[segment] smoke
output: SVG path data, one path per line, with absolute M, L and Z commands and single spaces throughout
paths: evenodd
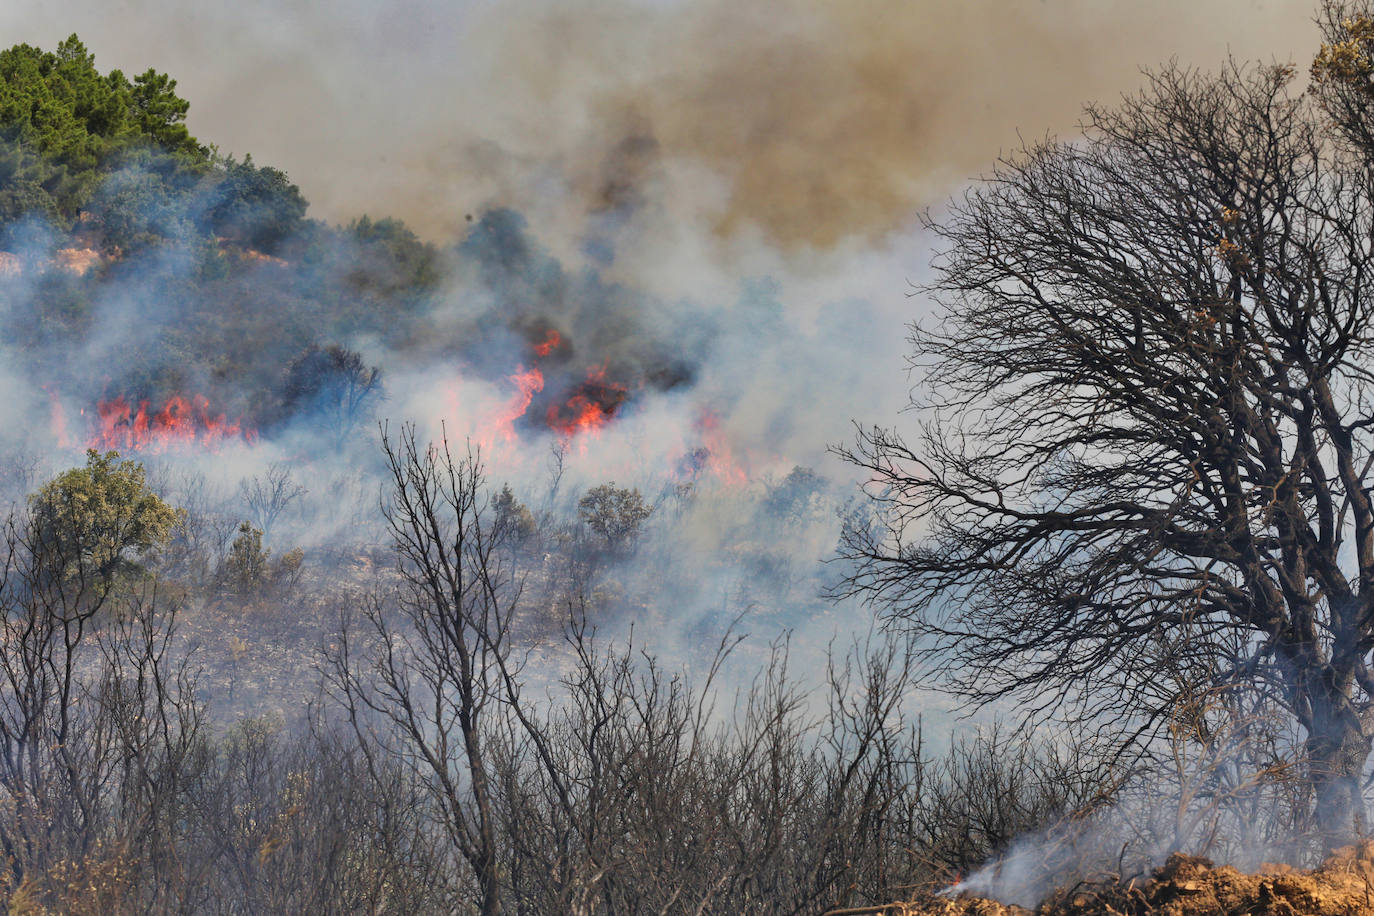
M 732 239 L 755 231 L 783 247 L 827 247 L 852 236 L 868 241 L 909 226 L 913 207 L 937 202 L 1025 134 L 1071 131 L 1084 101 L 1108 101 L 1138 82 L 1138 68 L 1172 58 L 1210 68 L 1229 52 L 1242 59 L 1286 59 L 1316 46 L 1308 5 L 1227 0 L 1212 3 L 958 0 L 827 2 L 812 0 L 787 5 L 629 0 L 581 5 L 541 2 L 279 4 L 258 0 L 237 4 L 146 2 L 130 7 L 71 0 L 60 7 L 20 0 L 0 12 L 5 35 L 47 47 L 77 31 L 107 67 L 157 67 L 178 77 L 183 96 L 193 100 L 191 128 L 199 137 L 287 170 L 326 220 L 345 220 L 364 212 L 399 216 L 433 239 L 451 238 L 467 215 L 497 206 L 516 208 L 537 222 L 610 208 L 660 206 L 676 220 L 699 217 L 711 231 Z
M 146 397 L 160 410 L 170 385 L 216 394 L 211 410 L 262 425 L 260 442 L 207 454 L 147 456 L 174 489 L 211 491 L 223 514 L 243 513 L 238 486 L 286 462 L 310 490 L 273 531 L 280 545 L 324 546 L 379 537 L 374 510 L 381 477 L 371 420 L 417 421 L 423 437 L 472 438 L 498 483 L 510 483 L 531 506 L 575 518 L 578 494 L 605 481 L 639 489 L 655 509 L 637 559 L 606 573 L 608 602 L 681 647 L 702 644 L 701 629 L 745 612 L 812 645 L 870 621 L 866 612 L 817 600 L 842 513 L 853 512 L 849 475 L 825 450 L 850 436 L 851 422 L 890 422 L 906 401 L 904 325 L 926 307 L 906 297 L 927 256 L 915 216 L 982 172 L 1023 133 L 1071 132 L 1083 102 L 1111 99 L 1139 82 L 1139 68 L 1170 58 L 1214 67 L 1228 51 L 1243 59 L 1306 54 L 1316 39 L 1302 6 L 1248 2 L 1128 4 L 1068 0 L 1015 4 L 993 0 L 768 4 L 627 0 L 572 6 L 532 0 L 498 3 L 175 3 L 152 0 L 131 7 L 72 0 L 61 7 L 22 0 L 0 9 L 4 35 L 47 48 L 76 31 L 104 69 L 168 71 L 192 106 L 189 127 L 201 141 L 285 170 L 312 203 L 311 216 L 340 224 L 361 214 L 398 216 L 441 248 L 435 287 L 394 315 L 361 314 L 326 340 L 311 329 L 367 252 L 345 232 L 302 241 L 298 253 L 204 285 L 233 309 L 234 334 L 222 334 L 215 303 L 188 303 L 187 290 L 220 255 L 180 245 L 102 271 L 98 284 L 32 268 L 6 286 L 0 318 L 40 330 L 68 319 L 47 306 L 66 302 L 84 330 L 0 344 L 7 365 L 41 366 L 32 377 L 6 371 L 0 418 L 54 469 L 80 460 L 80 446 L 53 452 L 50 414 L 56 396 L 74 429 L 99 398 Z M 387 400 L 325 448 L 318 421 L 265 408 L 305 344 L 346 346 L 382 370 Z M 208 338 L 223 346 L 218 370 L 178 378 L 179 364 Z M 581 398 L 608 419 L 596 433 L 560 436 Z M 34 264 L 54 255 L 39 231 L 12 251 Z
M 1264 870 L 1267 862 L 1314 868 L 1329 851 L 1314 843 L 1309 815 L 1312 789 L 1304 763 L 1304 738 L 1291 720 L 1267 698 L 1248 688 L 1219 688 L 1190 696 L 1163 725 L 1141 733 L 1141 745 L 1127 756 L 1104 734 L 1119 722 L 1077 723 L 1060 733 L 1039 735 L 1042 748 L 1071 747 L 1099 766 L 1083 784 L 1090 790 L 1046 812 L 1037 828 L 1013 836 L 1001 835 L 999 848 L 990 860 L 945 890 L 944 895 L 972 894 L 1034 909 L 1055 890 L 1115 881 L 1127 886 L 1159 869 L 1175 854 L 1198 855 L 1248 874 Z M 1018 806 L 1034 780 L 1007 780 Z M 989 781 L 973 778 L 959 784 L 978 786 L 986 795 Z
M 544 2 L 386 5 L 362 0 L 330 5 L 144 3 L 132 9 L 74 0 L 61 10 L 23 0 L 0 11 L 7 36 L 49 47 L 70 31 L 79 32 L 104 68 L 167 70 L 192 104 L 190 127 L 202 140 L 284 169 L 301 185 L 316 217 L 340 222 L 366 212 L 399 216 L 440 245 L 463 240 L 444 294 L 425 304 L 433 320 L 421 352 L 362 328 L 348 341 L 388 373 L 391 417 L 417 419 L 451 396 L 429 378 L 434 365 L 462 361 L 462 386 L 482 385 L 479 401 L 499 405 L 512 395 L 506 379 L 530 362 L 529 346 L 555 330 L 566 343 L 539 367 L 546 377 L 528 414 L 541 418 L 599 367 L 630 391 L 623 411 L 613 392 L 597 398 L 625 415 L 650 409 L 710 414 L 758 473 L 823 464 L 825 445 L 847 438 L 851 419 L 887 421 L 902 404 L 903 325 L 923 307 L 905 296 L 925 257 L 913 216 L 983 170 L 1023 132 L 1070 131 L 1084 101 L 1115 96 L 1138 81 L 1138 68 L 1173 56 L 1211 66 L 1228 51 L 1243 58 L 1304 53 L 1313 30 L 1304 9 L 1239 0 L 1206 5 L 1057 2 L 800 3 L 788 6 L 619 0 L 576 8 Z M 172 341 L 191 332 L 170 304 L 180 266 L 167 264 L 102 293 L 83 359 L 52 352 L 48 364 L 151 372 Z M 244 288 L 239 307 L 257 328 L 296 318 L 266 276 Z M 234 417 L 256 406 L 246 399 L 214 406 Z M 696 411 L 667 396 L 689 388 L 696 394 Z M 294 335 L 248 335 L 268 347 Z M 280 365 L 295 354 L 275 351 L 262 362 Z
M 646 196 L 663 195 L 672 214 L 695 208 L 716 233 L 731 236 L 755 229 L 780 246 L 827 248 L 852 235 L 868 242 L 908 225 L 914 208 L 938 201 L 950 188 L 983 170 L 998 151 L 1015 143 L 1017 129 L 1034 133 L 1070 129 L 1082 103 L 1097 93 L 1112 95 L 1134 83 L 1140 63 L 1203 53 L 1210 64 L 1225 52 L 1210 43 L 1223 34 L 1241 54 L 1289 54 L 1293 48 L 1254 47 L 1260 35 L 1283 34 L 1288 40 L 1303 23 L 1290 9 L 1281 32 L 1249 31 L 1281 15 L 1252 4 L 1150 6 L 1073 2 L 797 3 L 780 16 L 775 6 L 711 3 L 601 7 L 598 12 L 551 10 L 479 23 L 483 46 L 501 49 L 491 68 L 521 112 L 559 113 L 555 124 L 528 122 L 483 137 L 503 144 L 503 163 L 545 162 L 569 174 L 578 199 L 592 209 L 632 196 L 632 183 Z M 700 168 L 720 182 L 718 194 L 699 197 L 694 182 L 671 172 L 676 163 Z M 529 183 L 498 172 L 485 175 L 504 197 Z M 483 175 L 457 147 L 452 161 L 461 171 Z

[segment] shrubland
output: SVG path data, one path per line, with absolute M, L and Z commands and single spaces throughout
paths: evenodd
M 1374 551 L 1369 404 L 1370 85 L 1374 12 L 1331 1 L 1310 92 L 1296 90 L 1291 67 L 1231 67 L 1217 77 L 1167 68 L 1118 108 L 1091 108 L 1084 138 L 1026 148 L 928 227 L 945 246 L 934 286 L 944 323 L 914 331 L 915 365 L 935 372 L 917 438 L 873 427 L 842 453 L 868 477 L 871 500 L 843 502 L 811 468 L 712 494 L 707 446 L 688 452 L 660 493 L 640 482 L 564 483 L 560 439 L 546 497 L 490 479 L 479 448 L 382 426 L 380 450 L 361 459 L 389 378 L 350 344 L 360 341 L 498 376 L 510 351 L 549 358 L 550 378 L 578 356 L 538 309 L 557 302 L 620 316 L 644 305 L 598 275 L 576 277 L 532 244 L 518 215 L 485 213 L 461 244 L 441 252 L 392 219 L 315 223 L 287 175 L 199 144 L 169 76 L 102 74 L 75 36 L 50 53 L 22 45 L 0 54 L 0 242 L 5 334 L 23 372 L 106 403 L 111 386 L 153 403 L 193 382 L 259 432 L 365 465 L 347 480 L 273 460 L 228 488 L 172 461 L 143 463 L 105 450 L 52 477 L 20 449 L 0 461 L 0 484 L 13 506 L 0 547 L 0 878 L 13 912 L 807 913 L 884 904 L 950 886 L 1033 902 L 1067 879 L 1130 896 L 1155 864 L 1171 894 L 1200 867 L 1180 850 L 1255 868 L 1271 858 L 1308 866 L 1365 826 Z M 659 625 L 665 593 L 700 611 L 694 583 L 719 581 L 690 543 L 705 537 L 734 572 L 722 607 L 808 608 L 824 578 L 779 542 L 821 514 L 845 519 L 837 597 L 861 598 L 885 613 L 886 629 L 807 657 L 789 635 L 756 647 L 730 613 L 683 623 L 693 650 L 680 657 L 627 624 Z M 605 420 L 633 395 L 601 365 L 533 419 L 545 435 L 586 416 Z M 922 720 L 920 702 L 936 687 L 1008 718 L 950 743 Z M 432 332 L 442 286 L 456 272 L 476 275 L 507 298 Z M 651 337 L 622 361 L 664 393 L 692 384 L 695 365 Z M 97 361 L 54 358 L 99 346 L 107 301 L 143 324 L 118 345 L 117 380 Z M 704 351 L 717 328 L 691 329 Z

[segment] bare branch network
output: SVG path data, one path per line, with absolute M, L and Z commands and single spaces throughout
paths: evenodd
M 1369 752 L 1374 624 L 1374 508 L 1371 504 L 1371 284 L 1374 196 L 1369 150 L 1333 128 L 1320 97 L 1292 92 L 1293 68 L 1232 66 L 1216 77 L 1170 67 L 1153 76 L 1147 89 L 1114 108 L 1090 107 L 1081 141 L 1040 143 L 1007 162 L 929 226 L 943 243 L 930 293 L 944 310 L 942 322 L 914 330 L 915 363 L 932 382 L 915 441 L 883 428 L 866 431 L 840 454 L 868 471 L 882 523 L 849 528 L 843 551 L 856 565 L 842 591 L 870 598 L 921 636 L 946 685 L 980 702 L 1015 695 L 1033 718 L 1048 714 L 1116 722 L 1135 739 L 1154 733 L 1189 692 L 1205 685 L 1252 685 L 1286 707 L 1307 732 L 1306 753 L 1326 830 L 1364 829 L 1358 781 Z

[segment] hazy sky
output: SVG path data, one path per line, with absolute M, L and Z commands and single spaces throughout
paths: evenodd
M 1139 80 L 1138 69 L 1170 59 L 1212 67 L 1229 52 L 1241 59 L 1309 60 L 1316 41 L 1308 4 L 1275 0 L 845 0 L 654 2 L 627 0 L 576 3 L 427 0 L 235 0 L 9 0 L 0 6 L 0 41 L 48 47 L 75 31 L 95 54 L 99 68 L 169 71 L 192 104 L 190 127 L 202 142 L 285 169 L 312 201 L 314 215 L 337 222 L 361 213 L 400 215 L 431 238 L 461 227 L 465 214 L 499 202 L 552 213 L 594 210 L 624 194 L 640 194 L 727 237 L 755 232 L 781 246 L 825 247 L 851 236 L 873 240 L 908 223 L 912 208 L 938 198 L 1018 138 L 1072 129 L 1083 101 L 1113 98 Z

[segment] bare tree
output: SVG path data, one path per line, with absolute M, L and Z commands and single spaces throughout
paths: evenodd
M 501 878 L 498 870 L 498 833 L 487 748 L 489 721 L 497 713 L 502 691 L 500 671 L 509 652 L 510 628 L 519 593 L 488 522 L 489 497 L 479 456 L 471 452 L 456 460 L 446 442 L 421 448 L 410 426 L 394 441 L 383 430 L 383 445 L 391 472 L 391 494 L 384 511 L 399 558 L 400 585 L 394 595 L 368 600 L 363 611 L 363 635 L 347 620 L 330 661 L 329 676 L 365 749 L 374 750 L 399 742 L 401 758 L 429 789 L 443 832 L 475 878 L 483 915 L 502 912 Z
M 280 462 L 272 462 L 263 475 L 256 475 L 240 483 L 240 495 L 249 510 L 251 523 L 268 539 L 275 524 L 293 503 L 308 492 L 305 487 L 295 482 L 289 467 Z
M 492 740 L 493 783 L 503 831 L 503 874 L 509 882 L 511 905 L 521 912 L 612 913 L 816 913 L 830 906 L 881 903 L 919 882 L 949 877 L 920 852 L 930 844 L 912 828 L 932 819 L 915 815 L 925 800 L 919 737 L 903 721 L 900 708 L 911 673 L 896 642 L 859 646 L 830 665 L 828 690 L 815 697 L 789 674 L 786 643 L 776 644 L 752 683 L 723 711 L 716 683 L 723 665 L 740 638 L 729 628 L 697 679 L 687 670 L 674 672 L 633 641 L 617 646 L 600 643 L 575 613 L 568 629 L 563 677 L 542 704 L 521 696 L 521 684 L 511 683 L 505 728 Z
M 930 291 L 943 307 L 943 322 L 913 331 L 914 361 L 929 383 L 917 443 L 886 429 L 867 430 L 843 455 L 867 471 L 881 520 L 847 529 L 844 552 L 855 564 L 844 591 L 868 597 L 919 634 L 945 685 L 977 701 L 1018 696 L 1029 719 L 1044 715 L 1124 723 L 1122 740 L 1137 743 L 1167 726 L 1179 700 L 1209 687 L 1246 683 L 1282 704 L 1305 730 L 1304 755 L 1323 841 L 1328 847 L 1366 829 L 1360 777 L 1370 753 L 1374 634 L 1374 374 L 1374 251 L 1374 177 L 1358 156 L 1332 141 L 1325 113 L 1311 98 L 1291 93 L 1292 68 L 1232 66 L 1216 77 L 1168 68 L 1116 108 L 1089 108 L 1082 140 L 1026 148 L 929 226 L 944 245 Z
M 175 870 L 172 836 L 184 788 L 201 748 L 201 712 L 194 700 L 195 682 L 184 654 L 174 647 L 176 606 L 159 601 L 158 580 L 135 561 L 148 558 L 167 538 L 176 514 L 145 488 L 141 467 L 93 454 L 86 469 L 66 472 L 31 496 L 27 513 L 9 519 L 0 538 L 0 812 L 0 842 L 8 872 L 2 883 L 65 911 L 64 895 L 75 873 L 99 863 L 137 860 L 147 865 L 146 884 L 136 891 L 156 901 L 164 885 L 155 875 Z M 125 877 L 105 890 L 124 893 L 133 874 L 125 863 Z
M 168 577 L 202 583 L 210 579 L 217 565 L 229 547 L 240 519 L 231 497 L 199 472 L 185 471 L 174 475 L 163 472 L 156 488 L 163 497 L 181 510 L 181 516 L 172 533 L 172 540 L 159 556 L 159 570 Z
M 0 454 L 0 505 L 11 503 L 17 504 L 26 495 L 33 490 L 38 474 L 40 459 L 38 455 L 21 448 L 11 448 Z

